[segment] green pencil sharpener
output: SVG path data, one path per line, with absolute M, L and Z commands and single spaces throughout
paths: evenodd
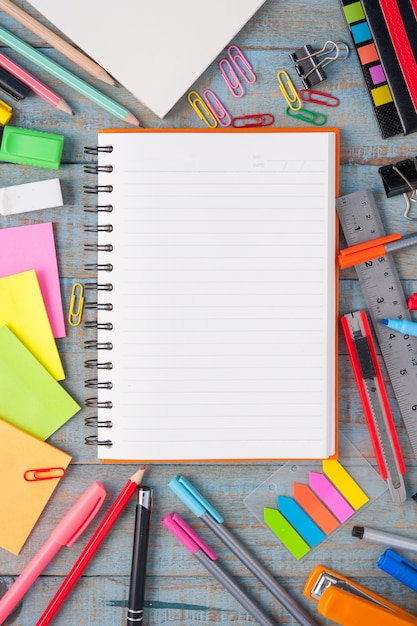
M 64 141 L 64 136 L 62 135 L 10 126 L 5 126 L 0 132 L 1 145 L 0 146 L 0 161 L 58 170 L 60 165 Z

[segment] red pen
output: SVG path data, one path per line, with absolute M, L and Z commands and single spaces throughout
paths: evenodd
M 96 481 L 88 488 L 71 509 L 67 513 L 52 532 L 49 538 L 25 568 L 0 601 L 0 624 L 2 624 L 46 566 L 63 545 L 71 546 L 78 538 L 95 516 L 104 501 L 106 493 L 102 484 Z
M 53 598 L 35 626 L 45 626 L 50 623 L 60 608 L 80 577 L 90 561 L 93 557 L 127 504 L 135 492 L 142 479 L 146 466 L 144 465 L 129 479 L 87 544 L 76 562 L 66 577 Z

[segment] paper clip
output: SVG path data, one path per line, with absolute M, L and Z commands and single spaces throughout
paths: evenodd
M 223 78 L 232 94 L 236 97 L 242 97 L 245 92 L 244 88 L 235 70 L 239 73 L 245 82 L 252 84 L 256 81 L 256 76 L 252 69 L 252 67 L 247 60 L 238 46 L 233 45 L 228 48 L 227 54 L 230 60 L 226 59 L 222 59 L 219 63 L 219 67 Z
M 290 109 L 294 111 L 300 110 L 302 105 L 301 101 L 293 84 L 288 74 L 285 70 L 279 70 L 277 74 L 277 78 L 280 90 L 284 97 Z
M 409 214 L 413 203 L 417 203 L 417 156 L 412 159 L 406 159 L 395 164 L 382 167 L 379 170 L 387 197 L 392 197 L 396 195 L 403 194 L 405 202 L 405 206 L 404 217 L 411 221 L 416 221 L 417 217 L 411 217 Z
M 212 90 L 208 89 L 203 92 L 203 97 L 207 105 L 219 124 L 224 127 L 230 126 L 231 122 L 231 118 L 229 114 L 217 96 Z
M 79 283 L 75 283 L 72 288 L 69 311 L 68 318 L 68 323 L 72 326 L 78 326 L 81 322 L 83 311 L 85 298 L 84 297 L 84 289 L 83 285 Z
M 65 474 L 65 469 L 61 467 L 53 467 L 51 468 L 43 468 L 33 469 L 25 471 L 24 475 L 24 479 L 29 482 L 47 480 L 62 478 Z
M 194 91 L 188 92 L 187 99 L 188 101 L 198 116 L 209 128 L 215 128 L 218 126 L 218 122 L 207 105 L 198 92 Z
M 320 126 L 324 125 L 327 119 L 326 116 L 321 113 L 316 112 L 305 109 L 300 109 L 297 111 L 292 111 L 290 107 L 286 107 L 286 113 L 287 115 L 315 125 Z
M 299 98 L 305 102 L 309 102 L 322 105 L 331 107 L 335 107 L 339 105 L 340 100 L 336 97 L 324 92 L 320 92 L 308 89 L 302 89 L 298 91 Z
M 267 113 L 265 114 L 259 114 L 249 115 L 238 117 L 232 118 L 231 122 L 232 126 L 237 128 L 250 127 L 258 127 L 269 126 L 274 123 L 275 119 L 272 114 Z
M 313 51 L 309 44 L 305 45 L 289 55 L 294 64 L 295 68 L 303 83 L 304 87 L 308 89 L 327 78 L 323 68 L 332 62 L 339 58 L 346 59 L 349 54 L 349 49 L 346 43 L 340 42 L 326 41 L 323 47 L 317 51 Z M 318 60 L 322 55 L 326 55 L 323 59 Z M 335 53 L 331 56 L 328 56 L 333 52 Z

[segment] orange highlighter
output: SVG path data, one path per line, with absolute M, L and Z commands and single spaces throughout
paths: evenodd
M 343 269 L 351 266 L 369 261 L 384 256 L 385 254 L 395 252 L 404 248 L 417 244 L 417 233 L 413 233 L 408 235 L 403 236 L 397 233 L 389 235 L 355 245 L 341 250 L 338 256 L 338 263 L 340 268 Z
M 417 617 L 411 614 L 366 588 L 335 572 L 326 567 L 319 565 L 312 570 L 305 584 L 304 591 L 305 596 L 318 602 L 318 611 L 325 617 L 343 626 L 368 626 L 373 623 L 379 626 L 402 626 L 410 624 L 417 625 Z

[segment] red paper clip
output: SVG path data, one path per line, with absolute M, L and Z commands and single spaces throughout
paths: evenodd
M 43 468 L 33 469 L 25 471 L 24 475 L 24 479 L 29 482 L 36 481 L 56 479 L 63 477 L 65 473 L 65 469 L 61 467 L 53 467 L 51 468 Z
M 270 126 L 275 120 L 274 116 L 268 113 L 266 114 L 257 114 L 238 117 L 232 118 L 231 122 L 232 126 L 237 128 L 250 127 Z
M 327 93 L 306 89 L 301 89 L 298 93 L 299 97 L 305 102 L 309 102 L 322 105 L 331 107 L 335 107 L 339 105 L 340 101 L 338 98 Z

